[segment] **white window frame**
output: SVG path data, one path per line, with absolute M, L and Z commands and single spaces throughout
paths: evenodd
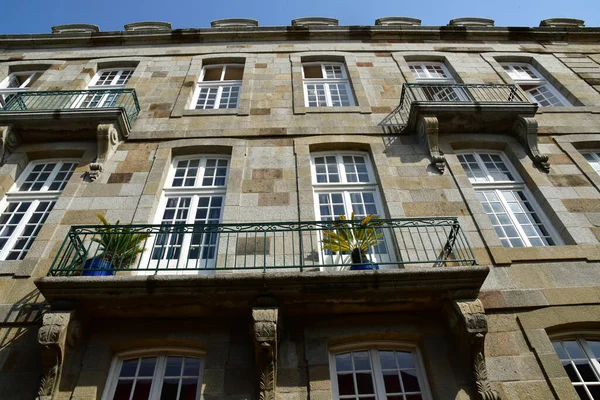
M 314 108 L 327 107 L 348 107 L 355 106 L 356 102 L 346 67 L 344 63 L 338 62 L 303 62 L 301 66 L 302 76 L 305 107 Z M 309 105 L 308 86 L 311 84 L 324 85 L 324 89 L 326 100 L 326 105 L 312 106 Z M 340 106 L 334 106 L 331 95 L 330 84 L 344 85 L 348 94 L 349 104 Z M 314 66 L 318 64 L 321 68 L 323 78 L 305 78 L 304 69 L 305 66 Z M 326 66 L 340 66 L 342 77 L 340 78 L 326 78 Z
M 201 399 L 203 374 L 205 365 L 206 354 L 204 351 L 185 348 L 169 347 L 163 348 L 149 349 L 120 352 L 113 357 L 104 389 L 101 400 L 112 400 L 117 387 L 120 372 L 123 361 L 128 358 L 145 357 L 157 357 L 157 363 L 155 367 L 155 372 L 152 378 L 152 385 L 149 400 L 158 400 L 160 397 L 165 369 L 165 363 L 166 357 L 170 356 L 193 357 L 201 359 L 200 366 L 197 395 L 196 400 Z M 160 381 L 160 385 L 155 383 Z
M 86 90 L 124 89 L 135 71 L 134 66 L 129 68 L 120 68 L 106 69 L 98 70 L 95 75 L 89 83 Z M 120 94 L 83 94 L 77 98 L 72 108 L 100 108 L 107 107 L 108 102 L 116 103 Z M 116 71 L 117 73 L 110 82 L 109 84 L 104 84 L 98 85 L 97 82 L 106 71 L 108 73 Z M 117 84 L 122 75 L 131 72 L 123 84 Z M 92 102 L 96 105 L 91 106 Z
M 319 194 L 330 194 L 341 193 L 343 198 L 343 203 L 346 214 L 345 218 L 350 219 L 352 212 L 352 202 L 350 196 L 352 192 L 371 193 L 373 196 L 375 206 L 379 213 L 378 215 L 381 219 L 385 218 L 383 205 L 376 176 L 372 166 L 372 162 L 368 153 L 356 151 L 342 151 L 338 152 L 319 152 L 311 153 L 311 171 L 315 212 L 318 220 L 323 220 L 320 210 Z M 369 178 L 369 182 L 347 182 L 345 167 L 343 161 L 343 156 L 359 156 L 364 157 L 367 171 Z M 319 157 L 327 157 L 335 156 L 338 173 L 340 179 L 340 183 L 321 183 L 317 182 L 316 165 L 315 159 Z M 374 263 L 379 262 L 383 262 L 387 263 L 392 262 L 396 259 L 394 247 L 388 234 L 385 234 L 384 241 L 387 251 L 387 255 L 379 254 L 380 255 L 369 254 L 369 256 Z M 321 249 L 319 252 L 322 262 L 326 264 L 336 262 L 349 263 L 350 255 L 325 255 Z M 380 269 L 394 268 L 394 265 L 382 265 Z
M 554 242 L 553 246 L 563 244 L 559 236 L 543 211 L 514 167 L 503 151 L 485 150 L 470 150 L 457 153 L 457 155 L 474 155 L 479 166 L 486 175 L 487 181 L 481 182 L 476 182 L 468 178 L 476 193 L 477 191 L 494 191 L 522 241 L 526 245 L 523 247 L 533 247 L 521 225 L 501 194 L 499 193 L 503 190 L 521 191 L 532 207 L 535 213 L 548 233 L 550 237 Z M 513 177 L 514 181 L 494 181 L 488 170 L 481 159 L 479 154 L 487 154 L 498 155 Z M 511 244 L 510 248 L 514 248 Z
M 392 350 L 410 352 L 412 353 L 423 400 L 431 400 L 432 397 L 425 367 L 421 351 L 417 345 L 411 342 L 391 341 L 370 341 L 366 342 L 348 344 L 331 347 L 329 350 L 329 361 L 330 377 L 332 392 L 332 400 L 340 400 L 337 376 L 336 362 L 335 357 L 336 355 L 353 351 L 367 351 L 371 353 L 370 358 L 372 361 L 371 370 L 373 374 L 375 397 L 376 400 L 386 400 L 386 392 L 384 384 L 381 363 L 376 363 L 379 359 L 378 351 L 390 351 Z M 365 394 L 364 397 L 372 397 Z
M 14 72 L 8 75 L 0 84 L 0 109 L 5 105 L 11 95 L 16 93 L 23 92 L 27 91 L 32 83 L 40 77 L 45 71 L 41 70 L 34 70 L 32 71 L 28 71 Z M 11 80 L 15 79 L 18 76 L 28 76 L 23 83 L 16 87 L 9 87 Z M 33 79 L 37 76 L 37 79 Z
M 587 151 L 582 151 L 581 153 L 586 159 L 586 160 L 595 171 L 597 173 L 600 175 L 600 150 L 585 150 Z M 584 156 L 588 155 L 594 160 L 592 161 L 591 161 Z
M 554 347 L 554 342 L 575 341 L 579 343 L 593 371 L 599 379 L 599 381 L 589 385 L 593 382 L 585 382 L 582 380 L 579 382 L 570 381 L 573 386 L 580 386 L 584 387 L 589 386 L 596 386 L 600 387 L 600 363 L 595 357 L 595 356 L 587 343 L 588 340 L 600 341 L 600 336 L 597 331 L 583 331 L 574 331 L 562 332 L 556 335 L 552 335 L 550 339 Z M 556 355 L 560 360 L 562 365 L 563 358 L 562 360 L 558 354 Z M 587 390 L 586 393 L 592 398 Z M 570 357 L 568 361 L 573 361 Z M 577 374 L 580 377 L 579 371 Z
M 223 110 L 231 109 L 231 110 L 239 108 L 240 100 L 242 92 L 242 84 L 243 80 L 224 80 L 225 75 L 228 67 L 242 68 L 242 74 L 244 73 L 245 65 L 241 63 L 233 63 L 231 64 L 215 64 L 207 65 L 202 68 L 201 76 L 197 83 L 195 92 L 194 92 L 190 106 L 190 109 L 197 110 L 214 110 L 218 109 Z M 214 104 L 212 108 L 197 108 L 198 99 L 203 88 L 217 88 L 217 92 Z M 220 108 L 220 104 L 223 93 L 225 87 L 239 87 L 236 105 L 235 107 L 229 107 Z M 204 81 L 207 69 L 216 69 L 221 67 L 221 76 L 219 81 Z
M 456 81 L 451 73 L 443 62 L 414 61 L 407 63 L 410 69 L 418 67 L 422 73 L 425 73 L 426 77 L 417 77 L 411 69 L 411 74 L 417 83 L 430 84 L 434 85 L 438 84 L 442 86 L 445 85 L 452 85 L 456 84 Z M 422 98 L 414 99 L 420 101 L 472 101 L 464 89 L 457 87 L 452 88 L 443 89 L 429 88 L 422 88 L 418 89 L 418 92 Z M 444 77 L 440 77 L 432 76 L 427 66 L 439 67 L 446 76 Z M 456 96 L 456 100 L 448 99 L 447 97 L 453 94 Z
M 60 170 L 63 165 L 69 163 L 78 164 L 78 160 L 72 159 L 44 159 L 30 162 L 22 173 L 0 202 L 0 216 L 4 214 L 9 205 L 16 202 L 31 202 L 31 204 L 19 222 L 6 243 L 0 251 L 0 260 L 6 260 L 31 218 L 40 202 L 45 201 L 56 202 L 63 190 L 49 190 L 50 185 L 54 182 L 55 177 L 61 172 Z M 40 190 L 30 191 L 20 191 L 19 189 L 33 170 L 36 165 L 45 164 L 57 163 Z M 23 259 L 31 248 L 31 244 L 18 259 L 17 260 Z M 47 212 L 48 215 L 54 207 L 54 203 Z M 72 171 L 66 181 L 73 175 Z M 34 238 L 32 243 L 36 240 Z
M 222 196 L 219 223 L 222 222 L 225 205 L 225 200 L 231 164 L 231 157 L 223 154 L 199 154 L 176 157 L 173 158 L 165 183 L 154 220 L 154 224 L 159 225 L 163 223 L 163 219 L 168 200 L 172 198 L 191 197 L 186 224 L 194 224 L 194 215 L 198 206 L 199 198 L 203 196 Z M 218 256 L 219 240 L 217 236 L 216 252 L 214 258 L 205 260 L 201 258 L 197 260 L 188 260 L 187 256 L 192 238 L 191 234 L 184 234 L 183 241 L 180 246 L 182 250 L 176 259 L 162 258 L 158 260 L 152 260 L 152 254 L 156 239 L 156 235 L 151 236 L 146 242 L 147 246 L 140 263 L 140 267 L 148 266 L 152 270 L 146 271 L 139 269 L 137 273 L 142 275 L 153 274 L 191 274 L 214 273 L 214 270 L 204 270 L 214 267 Z M 193 160 L 200 159 L 199 171 L 196 176 L 200 186 L 186 187 L 187 186 L 175 187 L 171 185 L 175 176 L 176 166 L 179 161 Z M 204 177 L 204 171 L 207 159 L 227 160 L 227 168 L 224 186 L 201 186 L 201 182 Z M 171 271 L 168 269 L 183 268 L 182 264 L 189 267 L 190 271 L 182 270 Z M 200 245 L 201 249 L 205 246 Z M 158 266 L 158 272 L 155 271 Z
M 455 84 L 456 82 L 453 76 L 443 62 L 413 61 L 407 63 L 410 69 L 411 67 L 419 67 L 428 77 L 417 77 L 411 69 L 411 73 L 413 77 L 417 82 L 422 83 L 440 83 Z M 441 67 L 441 68 L 446 76 L 445 78 L 435 77 L 431 75 L 430 71 L 425 66 L 432 66 Z
M 509 62 L 500 63 L 504 70 L 514 82 L 520 86 L 525 85 L 535 85 L 535 87 L 531 89 L 527 89 L 521 88 L 528 96 L 532 102 L 538 103 L 540 107 L 573 106 L 552 84 L 548 82 L 538 70 L 529 63 Z M 561 104 L 546 106 L 540 105 L 538 100 L 528 91 L 543 87 L 549 91 Z M 525 67 L 537 77 L 532 79 L 527 73 L 527 76 L 516 70 L 515 66 Z M 505 70 L 508 66 L 509 71 Z

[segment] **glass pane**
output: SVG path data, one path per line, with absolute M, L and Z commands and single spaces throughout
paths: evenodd
M 369 370 L 371 369 L 370 365 L 368 352 L 364 351 L 366 352 L 353 352 L 354 364 L 355 371 L 356 370 Z
M 143 358 L 141 363 L 140 368 L 138 375 L 139 376 L 153 376 L 156 362 L 156 357 L 151 357 L 153 358 Z
M 370 373 L 356 373 L 357 388 L 359 394 L 374 394 L 373 382 L 372 377 Z
M 303 67 L 304 73 L 304 77 L 307 78 L 323 78 L 322 73 L 321 66 L 320 64 L 318 65 L 304 65 Z
M 410 368 L 415 368 L 413 360 L 413 357 L 411 352 L 405 352 L 397 351 L 396 354 L 397 359 L 399 368 L 401 369 Z
M 563 343 L 568 353 L 572 359 L 584 359 L 586 358 L 579 344 L 575 341 L 564 341 Z
M 352 365 L 351 354 L 349 353 L 345 353 L 343 354 L 339 354 L 335 356 L 336 364 L 336 371 L 340 372 L 347 371 L 352 371 Z
M 402 380 L 404 387 L 405 392 L 416 392 L 420 391 L 420 386 L 416 374 L 416 370 L 403 370 L 401 372 Z
M 396 371 L 388 371 L 383 373 L 384 382 L 385 384 L 385 388 L 387 393 L 395 393 L 402 392 L 399 377 Z
M 575 364 L 578 371 L 584 382 L 596 382 L 599 380 L 598 379 L 594 373 L 590 365 L 587 361 L 583 362 L 576 362 Z
M 199 376 L 200 370 L 201 360 L 198 358 L 194 358 L 186 357 L 185 360 L 183 376 Z
M 114 395 L 112 400 L 129 400 L 131 392 L 131 390 L 133 386 L 133 381 L 129 380 L 125 381 L 119 381 Z
M 568 359 L 568 356 L 561 343 L 562 342 L 552 342 L 553 346 L 558 356 L 561 360 L 566 359 Z
M 132 400 L 145 400 L 149 399 L 149 397 L 152 381 L 151 379 L 147 379 L 139 380 L 139 378 L 136 382 L 133 395 Z
M 182 383 L 180 395 L 178 400 L 196 400 L 196 394 L 198 387 L 198 379 L 183 379 Z
M 396 362 L 393 351 L 380 351 L 379 353 L 381 364 L 382 369 L 396 369 Z
M 222 71 L 222 67 L 217 67 L 213 68 L 207 68 L 205 69 L 205 73 L 203 79 L 203 81 L 220 81 L 221 79 Z
M 138 363 L 139 359 L 133 359 L 131 360 L 124 360 L 122 364 L 121 371 L 119 377 L 134 377 L 136 373 Z
M 340 395 L 350 395 L 355 394 L 353 376 L 352 374 L 346 374 L 342 375 L 338 375 L 338 391 Z
M 224 80 L 242 80 L 243 76 L 243 70 L 244 70 L 243 66 L 227 66 L 226 68 Z
M 165 379 L 163 382 L 160 400 L 178 400 L 177 395 L 179 384 L 179 379 Z

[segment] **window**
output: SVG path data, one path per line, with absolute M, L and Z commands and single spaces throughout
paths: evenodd
M 592 152 L 588 152 L 582 154 L 595 171 L 599 174 L 600 174 L 600 151 L 596 151 Z
M 360 399 L 377 400 L 421 400 L 430 398 L 426 377 L 416 349 L 399 349 L 382 345 L 376 348 L 364 349 L 330 354 L 330 366 L 332 381 L 333 398 L 337 400 L 348 399 L 356 400 Z
M 133 68 L 129 69 L 99 70 L 88 85 L 87 90 L 94 91 L 102 91 L 100 92 L 94 92 L 81 96 L 78 100 L 75 108 L 107 108 L 116 106 L 121 93 L 117 92 L 110 93 L 105 91 L 107 89 L 123 89 L 133 74 Z
M 458 158 L 475 190 L 477 199 L 481 202 L 485 211 L 488 215 L 504 247 L 520 247 L 556 245 L 555 241 L 549 231 L 549 224 L 541 212 L 537 211 L 538 207 L 525 186 L 522 180 L 505 159 L 504 154 L 477 152 L 479 153 L 459 154 Z
M 159 400 L 195 400 L 200 399 L 200 395 L 202 383 L 203 361 L 200 357 L 163 352 L 140 356 L 120 357 L 113 362 L 102 400 L 133 400 L 138 399 Z
M 600 399 L 600 340 L 592 340 L 580 338 L 556 341 L 552 343 L 556 352 L 576 391 L 581 399 L 588 400 Z
M 45 71 L 27 71 L 25 72 L 18 72 L 12 73 L 0 83 L 0 109 L 7 103 L 14 93 L 26 91 L 41 75 Z
M 240 97 L 244 67 L 242 64 L 233 64 L 229 65 L 215 65 L 207 66 L 202 69 L 201 78 L 197 85 L 192 102 L 192 108 L 199 109 L 233 109 L 238 108 Z
M 0 203 L 0 260 L 20 260 L 25 257 L 42 225 L 47 218 L 61 192 L 71 176 L 77 164 L 76 162 L 60 161 L 31 162 Z
M 342 215 L 349 219 L 354 211 L 355 219 L 361 219 L 371 214 L 383 217 L 383 210 L 375 177 L 369 158 L 365 153 L 346 152 L 344 153 L 331 153 L 315 154 L 312 158 L 312 165 L 313 185 L 317 215 L 320 220 L 325 221 L 339 220 Z M 371 248 L 369 256 L 379 262 L 392 262 L 386 236 L 376 248 Z M 325 253 L 324 263 L 333 262 L 335 256 Z
M 469 97 L 463 89 L 451 86 L 456 83 L 452 75 L 443 63 L 439 62 L 411 62 L 407 64 L 413 76 L 417 83 L 428 84 L 421 86 L 418 90 L 414 91 L 415 95 L 421 96 L 415 100 L 426 101 L 468 101 Z
M 229 164 L 229 158 L 217 156 L 195 156 L 178 158 L 173 161 L 172 168 L 167 179 L 167 185 L 163 190 L 163 197 L 161 201 L 159 223 L 165 225 L 174 225 L 189 224 L 198 225 L 217 224 L 221 222 L 224 205 Z M 174 270 L 183 273 L 201 269 L 214 267 L 216 260 L 218 241 L 218 234 L 194 233 L 177 233 L 171 231 L 167 233 L 156 235 L 149 251 L 151 268 L 166 269 Z
M 302 63 L 303 82 L 305 99 L 305 106 L 310 107 L 331 107 L 354 106 L 355 104 L 347 74 L 346 69 L 342 63 Z
M 541 107 L 562 106 L 571 106 L 571 104 L 530 64 L 520 63 L 505 63 L 501 65 L 508 74 L 528 95 L 533 102 L 537 102 Z

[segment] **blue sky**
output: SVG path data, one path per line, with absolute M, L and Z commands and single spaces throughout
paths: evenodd
M 496 26 L 538 26 L 542 18 L 565 17 L 583 19 L 587 26 L 600 27 L 600 0 L 524 0 L 520 1 L 464 0 L 372 0 L 368 1 L 360 0 L 212 0 L 179 1 L 139 0 L 122 1 L 114 0 L 85 1 L 77 0 L 5 0 L 2 11 L 2 22 L 0 26 L 0 34 L 35 33 L 50 33 L 51 26 L 69 23 L 89 23 L 98 25 L 102 31 L 122 30 L 125 23 L 141 21 L 168 21 L 176 28 L 192 28 L 209 27 L 212 20 L 224 18 L 256 18 L 261 26 L 289 25 L 292 18 L 308 16 L 323 16 L 337 18 L 341 25 L 373 25 L 376 18 L 387 16 L 407 16 L 421 19 L 424 25 L 446 25 L 451 18 L 473 16 L 490 18 L 496 20 Z

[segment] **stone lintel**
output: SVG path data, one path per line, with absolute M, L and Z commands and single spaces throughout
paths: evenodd
M 585 24 L 584 20 L 568 18 L 553 18 L 549 19 L 545 19 L 540 22 L 540 27 L 546 27 L 567 28 L 584 28 Z
M 383 17 L 375 20 L 375 25 L 384 26 L 421 26 L 421 20 L 416 18 L 406 17 Z
M 338 20 L 333 18 L 321 17 L 304 17 L 300 18 L 292 19 L 291 24 L 293 26 L 301 26 L 305 27 L 312 26 L 338 26 Z
M 66 24 L 62 25 L 52 26 L 52 34 L 60 34 L 81 33 L 94 33 L 99 32 L 99 28 L 97 25 L 89 24 Z
M 146 21 L 144 22 L 138 22 L 130 23 L 123 26 L 126 31 L 168 31 L 172 30 L 171 24 L 167 22 L 153 21 Z
M 229 18 L 227 19 L 222 19 L 211 21 L 211 27 L 216 28 L 225 28 L 246 27 L 258 27 L 258 20 L 253 19 L 239 18 Z
M 451 19 L 448 26 L 464 26 L 485 27 L 494 27 L 494 20 L 490 19 L 475 17 L 463 17 L 459 18 Z

